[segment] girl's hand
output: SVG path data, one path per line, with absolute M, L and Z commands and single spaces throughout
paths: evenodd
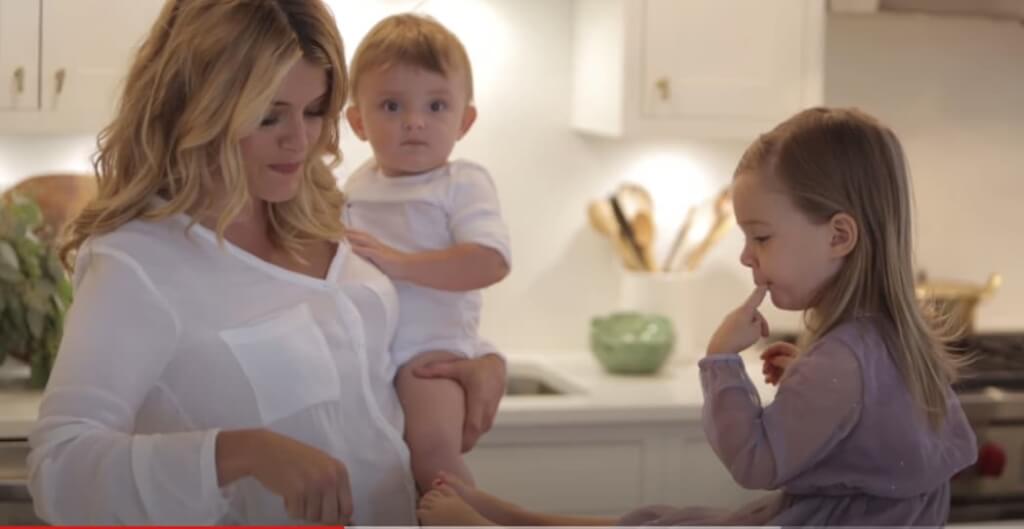
M 764 350 L 760 356 L 763 361 L 762 373 L 764 374 L 766 383 L 773 385 L 777 385 L 786 369 L 795 359 L 799 352 L 798 348 L 794 345 L 787 342 L 777 342 Z
M 402 279 L 408 259 L 408 255 L 383 243 L 368 233 L 355 230 L 346 229 L 346 238 L 357 255 L 369 260 L 379 267 L 384 274 L 393 279 Z
M 760 338 L 769 335 L 769 327 L 767 322 L 758 310 L 767 292 L 767 287 L 762 285 L 756 287 L 752 294 L 742 305 L 727 316 L 713 335 L 708 345 L 707 354 L 709 356 L 720 354 L 737 354 L 751 346 Z
M 468 360 L 463 358 L 433 363 L 418 367 L 414 371 L 414 375 L 425 378 L 446 378 L 454 380 L 462 386 L 466 396 L 466 415 L 463 432 L 462 451 L 469 452 L 483 434 L 490 430 L 500 401 L 504 394 L 506 381 L 506 368 L 504 360 L 496 354 L 489 354 Z
M 219 469 L 234 464 L 235 469 L 241 468 L 240 474 L 251 476 L 272 492 L 283 499 L 289 516 L 295 519 L 314 523 L 350 525 L 353 513 L 353 503 L 348 473 L 344 464 L 319 449 L 272 431 L 263 429 L 226 431 L 218 433 L 217 448 Z M 224 477 L 225 472 L 221 472 L 221 485 L 234 480 Z

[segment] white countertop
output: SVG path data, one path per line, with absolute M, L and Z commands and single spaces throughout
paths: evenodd
M 651 376 L 612 375 L 605 372 L 588 351 L 514 352 L 508 354 L 510 376 L 537 376 L 559 389 L 566 390 L 568 394 L 553 396 L 508 396 L 501 402 L 495 425 L 499 427 L 513 426 L 627 423 L 673 423 L 699 420 L 703 400 L 697 365 L 693 364 L 668 363 L 659 374 Z M 0 370 L 0 439 L 26 438 L 37 417 L 42 392 L 27 388 L 28 367 L 9 361 Z M 764 399 L 770 399 L 775 389 L 764 385 L 755 352 L 744 353 L 748 373 Z
M 669 363 L 657 374 L 648 376 L 632 375 L 615 375 L 605 372 L 591 353 L 584 351 L 555 351 L 543 353 L 513 351 L 509 355 L 509 376 L 541 374 L 548 375 L 557 386 L 564 386 L 575 391 L 567 395 L 553 396 L 508 396 L 502 400 L 495 424 L 501 426 L 559 424 L 628 423 L 674 423 L 699 420 L 703 398 L 698 369 L 695 363 Z M 766 403 L 774 395 L 775 388 L 764 383 L 761 368 L 756 352 L 751 351 L 743 354 L 748 374 Z

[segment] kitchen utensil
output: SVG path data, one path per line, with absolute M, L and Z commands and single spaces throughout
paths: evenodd
M 632 270 L 641 270 L 643 266 L 620 234 L 620 230 L 613 213 L 610 202 L 606 200 L 595 200 L 588 204 L 587 210 L 589 221 L 596 231 L 609 238 L 623 261 L 624 266 Z
M 678 260 L 683 256 L 682 249 L 693 223 L 698 208 L 694 206 L 689 208 L 688 212 L 675 237 L 669 252 L 662 266 L 662 271 L 669 272 L 678 268 Z
M 653 271 L 655 260 L 653 254 L 653 246 L 656 234 L 653 220 L 648 212 L 644 211 L 640 211 L 636 213 L 631 222 L 632 227 L 637 243 L 640 247 L 644 258 L 644 263 L 651 267 L 649 271 Z
M 596 317 L 591 320 L 590 335 L 591 350 L 605 369 L 611 373 L 628 374 L 650 374 L 659 370 L 674 348 L 675 338 L 671 323 L 668 319 L 660 315 L 629 311 L 613 313 L 605 317 Z
M 711 227 L 704 239 L 691 252 L 686 258 L 685 264 L 688 271 L 695 271 L 710 250 L 729 230 L 734 222 L 731 198 L 731 187 L 727 187 L 717 197 L 714 204 L 714 219 Z
M 615 194 L 619 201 L 624 213 L 627 218 L 633 218 L 637 213 L 645 212 L 653 217 L 654 204 L 650 193 L 642 186 L 638 184 L 628 182 L 620 185 Z
M 642 269 L 650 269 L 644 254 L 643 249 L 637 241 L 636 236 L 633 230 L 632 226 L 626 218 L 616 195 L 612 195 L 609 200 L 614 217 L 619 228 L 619 235 L 626 243 L 633 254 L 641 265 Z
M 1002 278 L 998 273 L 991 274 L 987 282 L 982 285 L 963 281 L 941 280 L 928 280 L 926 274 L 921 272 L 917 279 L 916 294 L 933 312 L 943 326 L 958 337 L 973 334 L 974 330 L 976 306 L 982 301 L 990 297 L 1001 286 Z

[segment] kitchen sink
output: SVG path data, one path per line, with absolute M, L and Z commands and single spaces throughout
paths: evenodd
M 505 394 L 510 397 L 517 396 L 558 397 L 582 393 L 581 389 L 575 384 L 553 370 L 537 363 L 512 360 L 509 363 L 509 373 L 507 381 Z

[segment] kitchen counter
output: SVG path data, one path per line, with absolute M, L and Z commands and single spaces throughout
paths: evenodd
M 555 351 L 544 353 L 514 351 L 509 353 L 509 377 L 538 377 L 567 393 L 562 395 L 545 395 L 507 396 L 502 400 L 495 426 L 631 423 L 674 423 L 700 420 L 703 398 L 697 364 L 668 364 L 657 375 L 616 375 L 605 372 L 593 355 L 585 351 Z M 775 388 L 764 383 L 758 352 L 752 350 L 743 354 L 747 372 L 765 403 L 774 396 Z
M 697 365 L 668 364 L 659 374 L 651 376 L 612 375 L 605 372 L 590 353 L 585 351 L 553 351 L 541 353 L 533 351 L 514 351 L 509 354 L 509 376 L 540 380 L 564 394 L 558 395 L 516 395 L 504 397 L 495 421 L 495 427 L 587 424 L 674 423 L 699 420 L 703 400 Z M 0 368 L 0 439 L 18 439 L 27 437 L 37 417 L 42 392 L 27 388 L 28 367 L 10 361 Z M 774 388 L 764 384 L 756 354 L 749 352 L 744 354 L 748 374 L 765 401 L 774 395 Z
M 25 439 L 37 418 L 42 392 L 28 388 L 27 381 L 30 371 L 28 366 L 9 359 L 0 368 L 0 440 L 9 439 Z

